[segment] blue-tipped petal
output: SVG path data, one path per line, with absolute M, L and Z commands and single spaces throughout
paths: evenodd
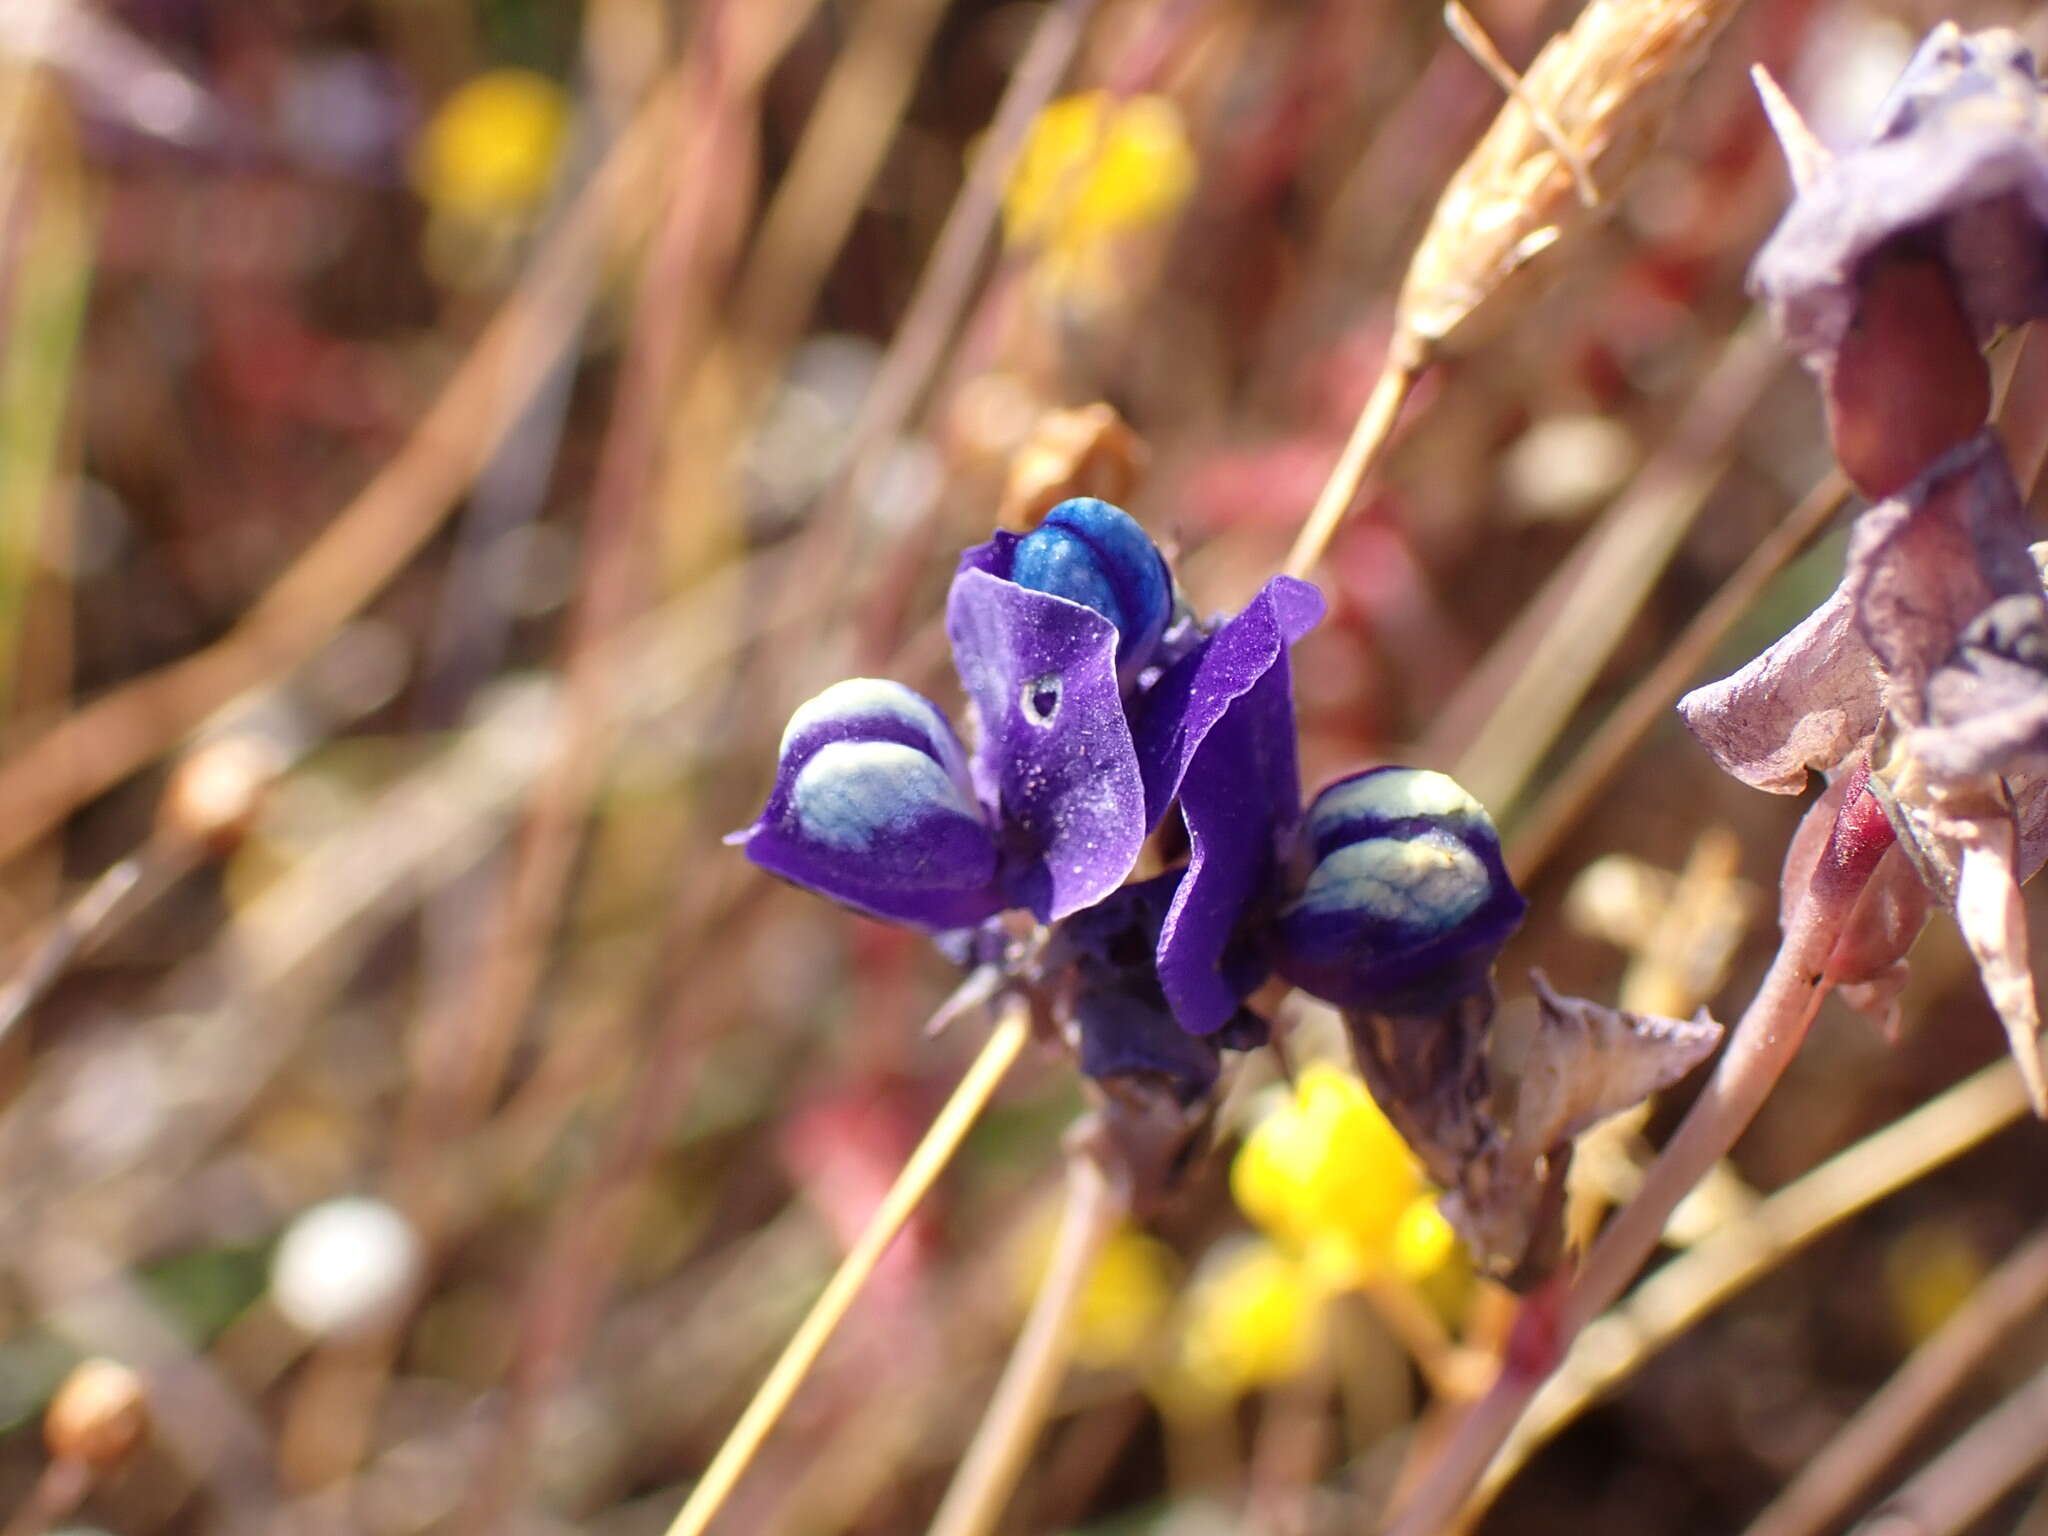
M 1505 870 L 1497 835 L 1483 807 L 1449 777 L 1430 771 L 1387 766 L 1339 780 L 1316 796 L 1302 827 L 1312 861 L 1309 873 L 1272 928 L 1274 958 L 1281 975 L 1305 990 L 1347 1009 L 1406 1013 L 1436 1009 L 1483 985 L 1499 949 L 1521 921 L 1526 905 Z
M 982 549 L 992 556 L 978 565 L 1027 589 L 1057 596 L 1091 609 L 1108 620 L 1118 633 L 1117 664 L 1122 681 L 1130 683 L 1150 660 L 1172 615 L 1173 585 L 1163 556 L 1139 524 L 1121 509 L 1096 498 L 1074 498 L 1056 505 L 1033 531 L 1021 537 L 1001 533 Z
M 880 918 L 936 931 L 979 924 L 1001 909 L 996 841 L 974 796 L 962 746 L 936 706 L 898 683 L 855 678 L 836 685 L 799 708 L 784 734 L 775 783 L 760 820 L 736 837 L 752 861 L 774 874 Z

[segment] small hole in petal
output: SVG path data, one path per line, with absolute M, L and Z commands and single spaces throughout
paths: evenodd
M 1021 690 L 1021 706 L 1027 720 L 1041 727 L 1048 727 L 1052 724 L 1060 705 L 1063 687 L 1061 678 L 1056 674 L 1048 675 L 1025 682 Z

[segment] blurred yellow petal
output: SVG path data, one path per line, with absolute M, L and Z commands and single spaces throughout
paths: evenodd
M 1355 1076 L 1333 1065 L 1315 1064 L 1304 1070 L 1292 1100 L 1256 1125 L 1232 1163 L 1232 1191 L 1245 1214 L 1272 1238 L 1309 1256 L 1317 1271 L 1336 1284 L 1394 1262 L 1397 1227 L 1424 1187 L 1414 1158 Z
M 1136 1367 L 1146 1355 L 1171 1304 L 1175 1292 L 1178 1264 L 1172 1250 L 1138 1230 L 1124 1226 L 1109 1236 L 1098 1255 L 1078 1303 L 1071 1346 L 1074 1359 L 1082 1365 L 1100 1369 Z M 1012 1271 L 1018 1311 L 1027 1310 L 1049 1263 L 1058 1220 L 1057 1202 L 1051 1202 L 1035 1215 L 1018 1242 Z
M 1251 1239 L 1216 1250 L 1201 1268 L 1185 1299 L 1174 1361 L 1155 1389 L 1168 1411 L 1202 1412 L 1220 1410 L 1252 1390 L 1293 1379 L 1316 1358 L 1324 1346 L 1327 1294 L 1303 1264 L 1266 1241 Z
M 1456 1234 L 1432 1197 L 1424 1194 L 1411 1202 L 1398 1219 L 1392 1238 L 1392 1266 L 1403 1278 L 1413 1282 L 1423 1281 L 1445 1269 L 1455 1261 L 1458 1251 Z
M 1062 98 L 1042 110 L 1025 142 L 1005 190 L 1002 219 L 1007 242 L 1037 252 L 1034 275 L 1049 288 L 1087 293 L 1113 282 L 1116 241 L 1163 225 L 1180 208 L 1195 184 L 1196 163 L 1179 110 L 1165 96 L 1141 95 L 1119 100 L 1099 90 Z
M 551 186 L 567 133 L 570 105 L 562 89 L 545 76 L 529 70 L 507 68 L 479 74 L 449 95 L 427 124 L 415 152 L 414 177 L 420 196 L 438 213 L 485 224 L 525 218 L 537 210 Z

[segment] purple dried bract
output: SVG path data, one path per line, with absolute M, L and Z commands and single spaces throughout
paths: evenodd
M 1798 194 L 1754 265 L 1751 286 L 1768 303 L 1775 325 L 1823 383 L 1832 438 L 1845 470 L 1871 496 L 1888 496 L 1914 478 L 1929 460 L 1977 432 L 1989 414 L 1989 380 L 1977 347 L 1998 330 L 2040 316 L 2048 307 L 2048 105 L 2033 57 L 2013 33 L 1998 28 L 1969 35 L 1946 23 L 1929 35 L 1879 112 L 1869 138 L 1837 157 L 1819 145 L 1768 80 L 1764 94 L 1792 167 Z
M 1833 777 L 1870 765 L 1869 785 L 1923 883 L 1957 918 L 2039 1107 L 2048 1107 L 2038 1048 L 2039 1023 L 2017 888 L 2048 856 L 2048 612 L 2021 499 L 1996 436 L 1985 432 L 1940 459 L 1901 492 L 1858 518 L 1841 586 L 1806 620 L 1737 674 L 1688 694 L 1678 705 L 1688 727 L 1725 770 L 1758 788 L 1786 794 L 1803 789 L 1809 769 Z M 1917 925 L 1894 920 L 1901 945 Z

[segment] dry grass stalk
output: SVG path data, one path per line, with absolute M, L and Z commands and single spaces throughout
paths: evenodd
M 1317 565 L 1394 426 L 1413 383 L 1427 365 L 1457 340 L 1470 341 L 1476 315 L 1498 325 L 1530 285 L 1509 281 L 1605 211 L 1660 138 L 1677 98 L 1741 0 L 1591 0 L 1571 28 L 1550 41 L 1514 88 L 1486 134 L 1455 172 L 1440 199 L 1403 280 L 1382 373 L 1284 566 L 1290 574 L 1304 576 Z M 1500 77 L 1506 66 L 1455 2 L 1446 9 L 1447 23 L 1490 73 Z

